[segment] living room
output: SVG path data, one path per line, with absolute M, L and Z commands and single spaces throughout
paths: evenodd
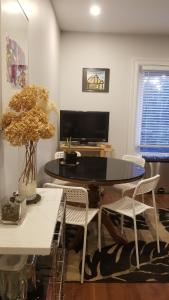
M 120 157 L 125 153 L 133 153 L 134 149 L 134 138 L 133 126 L 137 107 L 135 98 L 136 80 L 135 68 L 139 64 L 140 60 L 144 63 L 166 63 L 168 56 L 168 51 L 169 43 L 167 34 L 129 34 L 93 33 L 60 31 L 53 7 L 49 1 L 36 2 L 32 1 L 23 1 L 22 5 L 26 7 L 29 20 L 29 82 L 33 84 L 38 84 L 50 90 L 50 98 L 55 101 L 60 109 L 110 111 L 109 138 L 109 142 L 115 151 L 115 156 Z M 109 93 L 94 93 L 82 92 L 82 69 L 87 67 L 90 68 L 106 68 L 110 69 Z M 57 147 L 57 142 L 59 138 L 59 131 L 57 131 L 56 138 L 43 142 L 41 147 L 39 143 L 38 164 L 40 170 L 44 165 L 45 161 L 51 159 L 54 151 Z M 12 162 L 15 163 L 17 154 L 14 149 L 8 149 L 9 157 L 2 162 L 1 167 L 3 169 L 3 164 L 7 164 L 4 168 L 7 171 L 10 167 L 9 163 L 11 155 L 13 156 Z M 15 172 L 11 171 L 6 177 L 5 181 L 7 186 L 10 186 L 11 178 L 14 185 Z M 4 111 L 7 105 L 7 94 L 5 98 L 1 98 L 1 109 Z M 12 185 L 11 190 L 15 190 Z

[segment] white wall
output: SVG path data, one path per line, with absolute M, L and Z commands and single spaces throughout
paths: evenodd
M 4 195 L 4 173 L 5 175 L 4 170 L 4 151 L 3 144 L 1 136 L 1 132 L 0 134 L 0 197 Z M 2 113 L 2 75 L 0 71 L 0 114 Z M 2 63 L 1 65 L 2 59 L 2 48 L 1 44 L 3 43 L 0 43 L 0 70 L 2 69 Z M 1 26 L 2 28 L 1 23 L 1 12 L 0 15 L 0 34 L 1 32 Z M 0 3 L 0 13 L 1 11 L 1 1 Z
M 60 37 L 60 33 L 52 6 L 49 0 L 20 0 L 19 2 L 23 7 L 29 19 L 29 24 L 28 28 L 29 34 L 28 38 L 29 60 L 29 83 L 41 85 L 49 90 L 51 99 L 58 102 L 58 85 L 59 57 Z M 7 150 L 10 154 L 5 165 L 5 169 L 2 169 L 0 162 L 0 170 L 2 178 L 5 178 L 5 193 L 8 194 L 17 189 L 18 173 L 20 171 L 18 167 L 20 159 L 18 156 L 18 151 L 8 144 L 7 146 Z M 38 163 L 39 180 L 41 184 L 45 179 L 45 175 L 43 171 L 43 167 L 46 162 L 52 158 L 56 148 L 58 136 L 57 135 L 52 139 L 38 142 L 38 155 L 37 157 Z M 3 54 L 5 57 L 5 32 L 6 30 L 4 26 L 8 25 L 6 17 L 6 13 L 2 10 L 2 17 L 6 23 L 6 24 L 2 26 Z M 3 96 L 2 101 L 3 105 L 2 109 L 4 112 L 9 100 L 9 98 Z M 12 13 L 10 16 L 10 22 L 15 27 L 16 18 Z M 0 140 L 0 156 L 3 157 L 3 148 Z M 53 115 L 52 118 L 56 125 L 58 119 Z M 6 81 L 5 74 L 5 68 L 2 82 Z M 1 0 L 1 2 L 6 2 L 9 0 Z M 22 30 L 22 28 L 18 28 L 17 30 Z M 1 183 L 0 185 L 0 193 L 1 191 Z M 4 141 L 3 144 L 7 144 Z M 12 2 L 17 2 L 16 0 Z
M 29 19 L 29 82 L 40 85 L 48 89 L 50 93 L 49 95 L 51 100 L 55 101 L 59 105 L 59 60 L 60 36 L 60 32 L 58 27 L 56 18 L 54 13 L 53 8 L 49 0 L 28 0 L 29 8 L 33 7 L 31 12 L 24 6 L 25 0 L 20 0 L 20 2 L 24 7 Z M 38 167 L 38 179 L 40 185 L 48 178 L 44 173 L 43 168 L 45 163 L 53 158 L 57 146 L 58 138 L 58 133 L 56 130 L 56 136 L 51 139 L 47 140 L 43 140 L 39 141 L 38 146 L 38 153 L 37 157 Z M 51 117 L 55 124 L 57 125 L 57 117 L 54 113 Z
M 97 110 L 110 111 L 110 120 L 109 141 L 115 150 L 115 154 L 118 158 L 132 148 L 128 144 L 129 126 L 131 115 L 130 111 L 132 98 L 131 91 L 131 87 L 133 79 L 133 60 L 137 58 L 160 59 L 169 60 L 169 40 L 168 36 L 129 36 L 105 34 L 71 33 L 62 33 L 61 38 L 61 73 L 60 96 L 61 109 L 88 110 Z M 82 67 L 95 67 L 110 68 L 110 88 L 109 93 L 92 93 L 82 92 Z
M 7 65 L 6 60 L 7 62 L 6 45 L 6 38 L 8 37 L 11 39 L 16 41 L 24 51 L 26 60 L 25 63 L 28 64 L 28 22 L 21 8 L 16 0 L 1 0 L 2 7 L 2 11 L 1 16 L 2 20 L 1 43 L 2 54 L 1 61 L 2 66 L 1 71 L 2 81 L 1 79 L 2 89 L 2 111 L 5 112 L 8 106 L 9 100 L 13 94 L 19 91 L 16 87 L 11 85 L 7 80 Z M 5 186 L 4 185 L 4 190 L 5 194 L 10 193 L 10 189 L 15 191 L 18 178 L 18 151 L 17 147 L 11 147 L 8 142 L 3 141 L 3 144 L 1 140 L 1 146 L 3 161 L 3 170 L 2 174 Z

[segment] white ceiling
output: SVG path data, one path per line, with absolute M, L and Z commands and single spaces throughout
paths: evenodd
M 66 31 L 89 32 L 121 33 L 128 34 L 130 33 L 135 34 L 169 34 L 169 0 L 52 0 L 54 5 L 58 22 L 61 30 Z M 100 4 L 102 12 L 100 16 L 96 17 L 92 17 L 89 13 L 89 8 L 91 4 Z

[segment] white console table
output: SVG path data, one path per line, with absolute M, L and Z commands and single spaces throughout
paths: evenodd
M 56 299 L 63 300 L 64 296 L 63 292 L 64 270 L 64 258 L 65 254 L 64 241 L 64 233 L 65 211 L 64 208 L 58 232 L 54 232 L 56 225 L 60 205 L 65 207 L 65 203 L 62 189 L 40 188 L 42 189 L 37 189 L 37 193 L 41 195 L 41 200 L 36 204 L 28 205 L 25 218 L 20 225 L 10 225 L 0 224 L 0 254 L 4 254 L 0 257 L 4 259 L 11 255 L 12 257 L 19 254 L 21 261 L 25 261 L 24 266 L 28 256 L 45 255 L 52 255 L 52 262 L 50 279 L 47 287 L 51 290 L 52 299 Z M 25 278 L 24 267 L 16 272 L 12 265 L 12 269 L 8 270 L 8 272 L 4 273 L 4 269 L 1 269 L 1 288 L 0 292 L 1 296 L 8 296 L 12 297 L 17 294 L 16 289 L 16 281 L 18 286 L 19 299 L 26 299 L 27 289 L 27 278 Z M 54 233 L 58 238 L 53 242 Z M 22 271 L 22 281 L 21 279 L 21 275 L 17 273 Z
M 49 255 L 51 251 L 51 246 L 58 213 L 63 191 L 60 189 L 41 188 L 36 191 L 41 195 L 41 200 L 36 204 L 28 205 L 27 213 L 23 222 L 19 225 L 8 225 L 0 224 L 0 254 L 21 255 Z

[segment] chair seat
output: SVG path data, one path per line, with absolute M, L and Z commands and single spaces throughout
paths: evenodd
M 121 214 L 125 215 L 129 217 L 134 218 L 133 213 L 133 199 L 129 197 L 126 196 L 117 201 L 116 202 L 101 206 L 103 207 L 101 208 L 106 208 L 117 212 Z M 147 205 L 141 202 L 134 200 L 135 208 L 135 215 L 137 215 L 144 212 L 145 210 L 149 209 L 153 209 L 153 207 Z
M 69 205 L 66 205 L 66 222 L 67 224 L 83 226 L 84 228 L 85 224 L 86 209 L 81 207 L 77 207 Z M 91 223 L 90 222 L 95 216 L 99 211 L 99 209 L 90 209 L 92 208 L 88 209 L 88 215 L 87 224 Z M 62 205 L 59 210 L 59 214 L 58 219 L 60 222 L 60 216 L 62 216 L 63 209 Z
M 131 182 L 122 184 L 117 184 L 113 185 L 113 189 L 118 190 L 116 191 L 121 191 L 125 192 L 126 191 L 135 189 L 135 188 L 139 181 L 135 181 Z

